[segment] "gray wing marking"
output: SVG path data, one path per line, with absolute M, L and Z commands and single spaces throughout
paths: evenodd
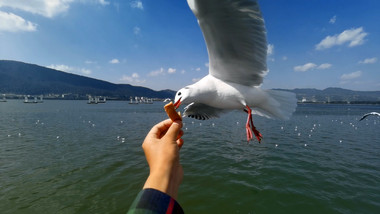
M 189 5 L 193 12 L 197 18 L 205 39 L 209 56 L 209 73 L 214 76 L 222 80 L 250 86 L 258 86 L 263 82 L 263 78 L 267 72 L 266 58 L 267 56 L 267 49 L 266 32 L 262 15 L 257 0 L 241 0 L 237 1 L 229 0 L 188 0 Z
M 217 118 L 222 114 L 227 112 L 230 110 L 221 109 L 212 107 L 204 104 L 198 103 L 191 103 L 184 108 L 184 116 L 200 120 L 206 120 L 212 118 Z

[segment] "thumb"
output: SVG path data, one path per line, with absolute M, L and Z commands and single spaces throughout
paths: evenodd
M 176 142 L 177 139 L 179 134 L 182 127 L 182 121 L 174 121 L 169 128 L 166 134 L 165 133 L 165 138 L 167 138 L 171 140 L 172 142 Z

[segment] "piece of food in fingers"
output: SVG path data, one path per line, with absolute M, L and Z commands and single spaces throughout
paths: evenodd
M 174 104 L 171 102 L 167 104 L 164 107 L 165 111 L 171 120 L 174 121 L 178 120 L 182 121 L 182 118 L 179 111 L 178 114 L 175 109 Z

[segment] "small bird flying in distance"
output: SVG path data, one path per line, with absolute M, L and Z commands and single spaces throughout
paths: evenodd
M 263 18 L 257 0 L 187 0 L 189 6 L 196 17 L 203 34 L 207 47 L 209 59 L 209 74 L 197 82 L 181 89 L 176 93 L 174 102 L 177 109 L 181 104 L 187 104 L 183 115 L 189 117 L 202 120 L 219 117 L 223 113 L 233 110 L 244 110 L 248 115 L 245 128 L 248 142 L 255 136 L 260 143 L 263 136 L 253 124 L 252 113 L 270 118 L 288 119 L 295 110 L 297 103 L 296 97 L 294 93 L 276 90 L 265 90 L 260 87 L 268 71 L 266 63 L 267 53 L 267 46 L 266 31 Z
M 365 119 L 367 117 L 371 115 L 378 116 L 380 116 L 380 113 L 376 112 L 369 112 L 371 113 L 364 114 L 360 120 L 358 121 L 361 121 Z

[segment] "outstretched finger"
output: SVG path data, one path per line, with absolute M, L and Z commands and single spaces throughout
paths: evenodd
M 153 136 L 157 138 L 160 138 L 163 134 L 164 133 L 168 130 L 173 122 L 169 119 L 162 121 L 154 126 L 153 127 L 148 134 L 149 136 Z
M 168 128 L 166 135 L 165 133 L 165 137 L 169 138 L 172 142 L 174 142 L 178 139 L 178 135 L 180 134 L 182 126 L 182 121 L 174 121 L 171 125 L 169 129 Z

